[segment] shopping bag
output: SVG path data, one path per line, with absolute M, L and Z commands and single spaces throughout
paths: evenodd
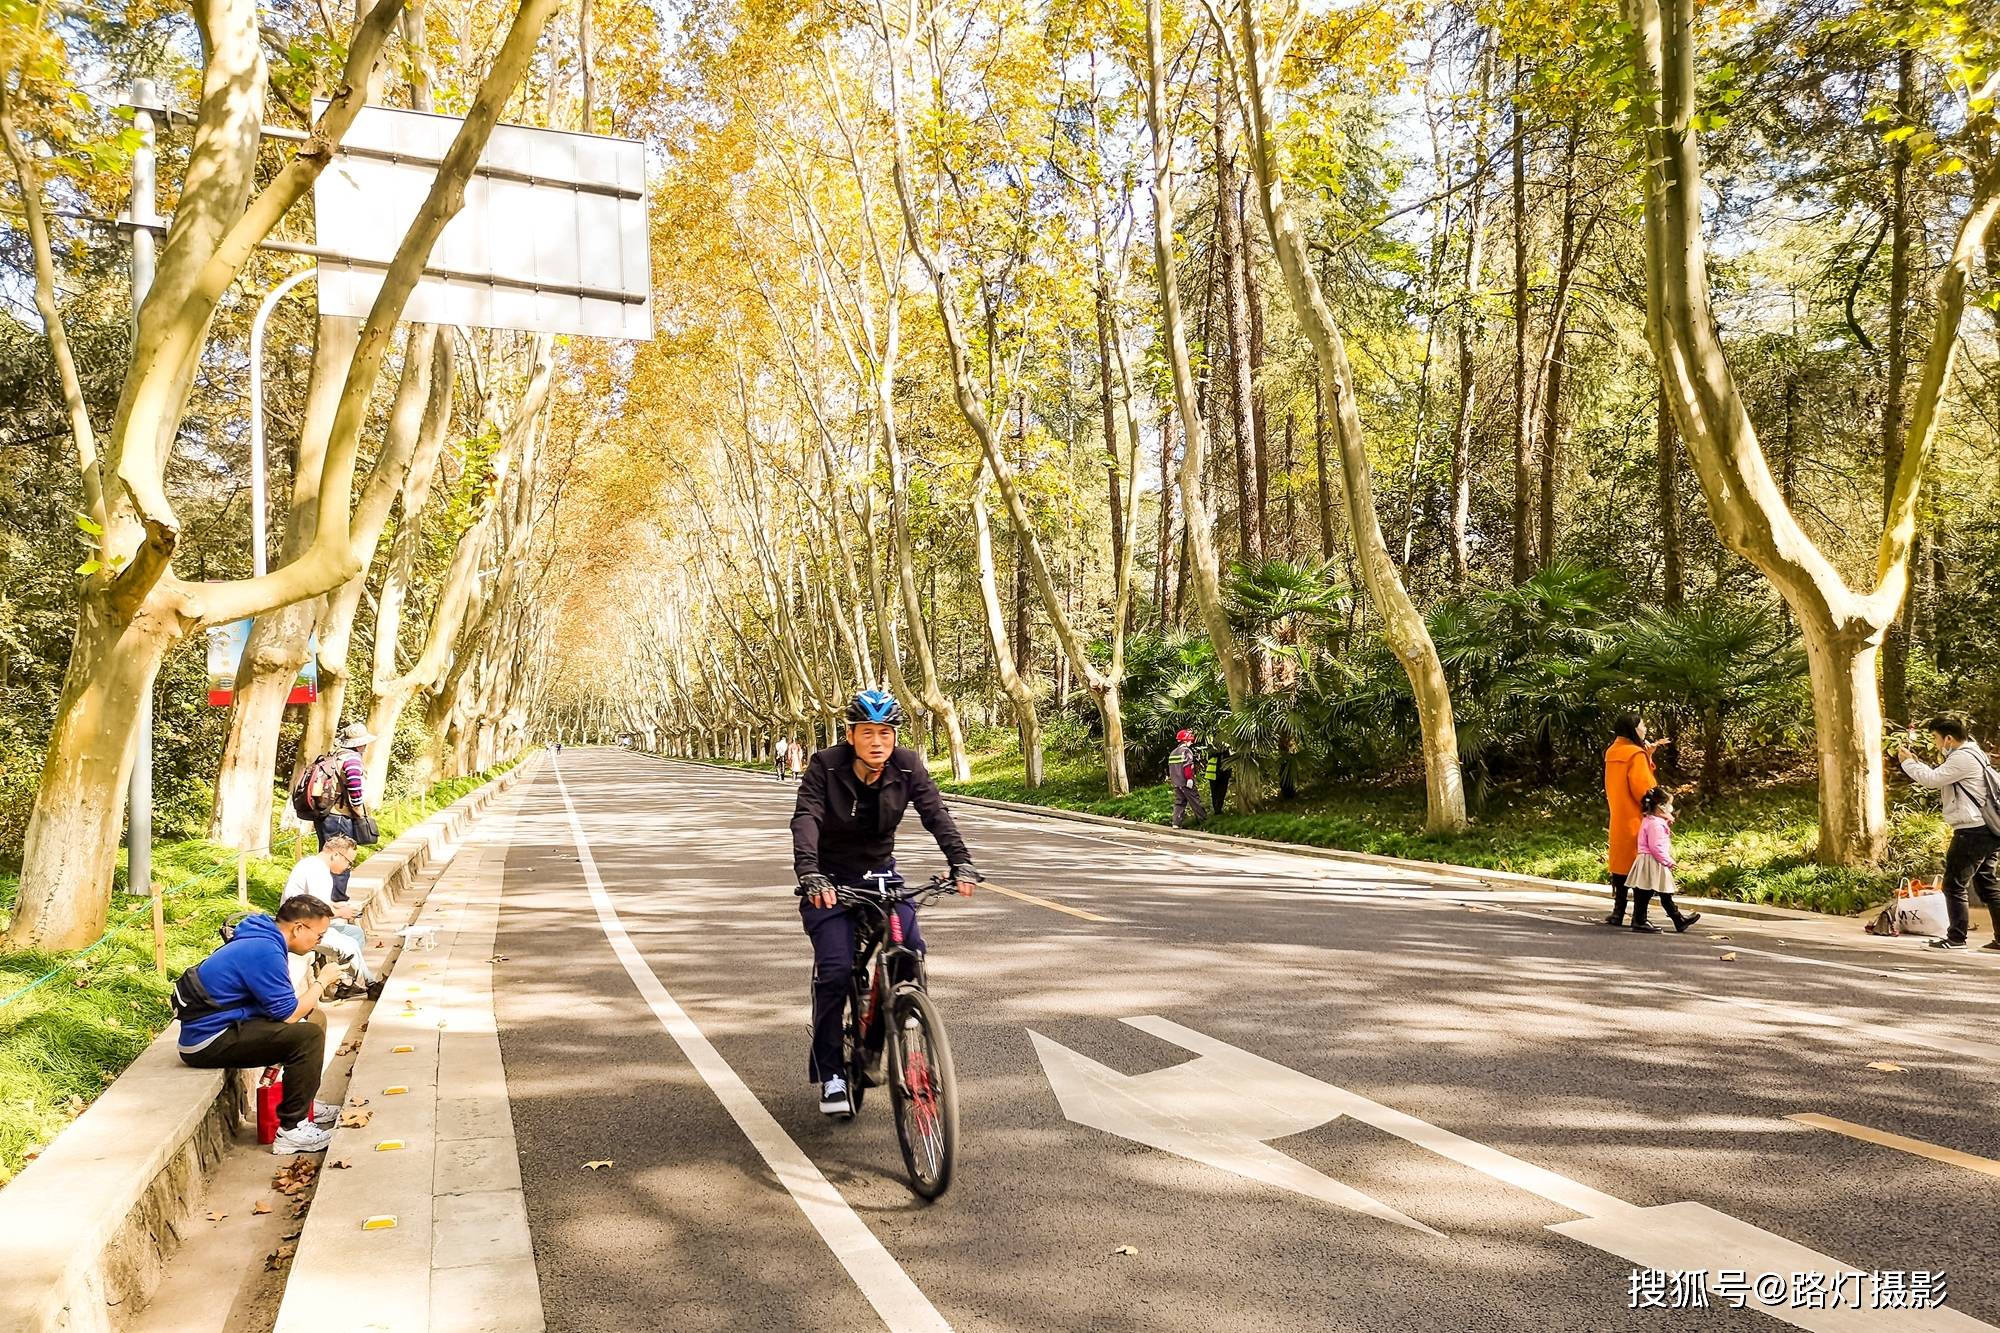
M 279 1128 L 279 1111 L 283 1096 L 282 1069 L 276 1065 L 266 1069 L 260 1079 L 256 1091 L 256 1110 L 258 1141 L 259 1145 L 269 1145 L 275 1141 Z
M 1942 938 L 1948 931 L 1948 914 L 1945 898 L 1936 881 L 1909 879 L 1897 888 L 1898 897 L 1895 904 L 1898 933 Z

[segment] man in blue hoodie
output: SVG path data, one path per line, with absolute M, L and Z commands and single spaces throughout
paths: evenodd
M 271 1150 L 278 1155 L 326 1150 L 338 1108 L 314 1100 L 322 1074 L 325 1031 L 315 1011 L 317 995 L 299 999 L 290 975 L 289 955 L 313 953 L 333 920 L 332 906 L 317 897 L 302 894 L 283 901 L 275 917 L 255 912 L 238 923 L 233 938 L 184 975 L 175 991 L 182 1026 L 176 1044 L 183 1062 L 193 1067 L 232 1069 L 282 1064 L 284 1096 L 279 1111 L 279 1132 Z

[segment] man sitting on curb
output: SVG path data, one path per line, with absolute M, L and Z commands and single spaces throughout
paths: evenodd
M 281 1155 L 326 1150 L 339 1108 L 314 1099 L 321 1080 L 326 1031 L 323 1017 L 315 1012 L 316 995 L 298 998 L 291 978 L 288 955 L 314 952 L 333 919 L 332 908 L 323 899 L 301 894 L 281 904 L 275 917 L 256 912 L 238 923 L 232 939 L 182 976 L 174 988 L 173 1006 L 181 1026 L 176 1045 L 183 1063 L 196 1068 L 238 1069 L 282 1064 L 284 1092 L 273 1153 Z
M 322 850 L 299 861 L 289 875 L 282 894 L 281 903 L 305 894 L 330 904 L 334 917 L 321 946 L 339 959 L 351 979 L 343 981 L 333 997 L 338 1000 L 362 997 L 378 1000 L 383 983 L 373 975 L 364 958 L 366 935 L 357 922 L 361 909 L 353 902 L 332 900 L 335 877 L 344 876 L 355 862 L 358 849 L 354 840 L 341 834 L 329 838 Z

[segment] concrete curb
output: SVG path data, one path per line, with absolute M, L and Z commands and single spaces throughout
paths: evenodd
M 135 1305 L 151 1293 L 198 1212 L 208 1174 L 227 1146 L 242 1108 L 237 1080 L 218 1070 L 195 1070 L 180 1063 L 176 1048 L 177 1025 L 170 1024 L 96 1102 L 0 1193 L 0 1253 L 6 1256 L 6 1279 L 0 1286 L 0 1328 L 14 1333 L 110 1333 L 120 1306 Z M 367 897 L 366 920 L 378 922 L 427 867 L 452 854 L 464 830 L 498 796 L 539 765 L 532 760 L 518 765 L 426 820 L 355 869 L 351 897 Z
M 509 828 L 520 798 L 519 792 L 472 838 L 428 892 L 418 919 L 438 928 L 433 949 L 401 953 L 372 1015 L 349 1081 L 346 1106 L 366 1114 L 366 1124 L 336 1128 L 325 1161 L 345 1168 L 323 1170 L 275 1322 L 274 1333 L 316 1333 L 335 1326 L 389 1333 L 541 1333 L 541 1301 L 492 1002 L 495 944 Z
M 1221 846 L 1240 847 L 1416 872 L 1454 881 L 1466 881 L 1482 889 L 1509 888 L 1588 894 L 1609 899 L 1609 885 L 1552 879 L 1506 871 L 1463 866 L 1197 830 L 1181 829 L 1118 817 L 968 795 L 944 788 L 945 797 L 951 802 L 1071 821 Z M 1767 921 L 1834 922 L 1856 920 L 1854 917 L 1682 894 L 1675 900 L 1693 910 Z M 675 757 L 635 750 L 637 754 L 671 763 L 683 763 L 735 772 L 755 772 L 732 764 Z

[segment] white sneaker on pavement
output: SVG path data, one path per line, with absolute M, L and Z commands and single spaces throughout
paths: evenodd
M 335 1126 L 341 1109 L 338 1105 L 328 1103 L 315 1099 L 312 1106 L 311 1120 L 314 1125 L 320 1128 L 329 1130 Z
M 274 1155 L 288 1155 L 326 1151 L 330 1144 L 330 1133 L 307 1120 L 278 1132 L 270 1149 Z
M 853 1108 L 850 1096 L 844 1078 L 836 1076 L 822 1084 L 819 1106 L 822 1112 L 829 1115 L 853 1115 Z

